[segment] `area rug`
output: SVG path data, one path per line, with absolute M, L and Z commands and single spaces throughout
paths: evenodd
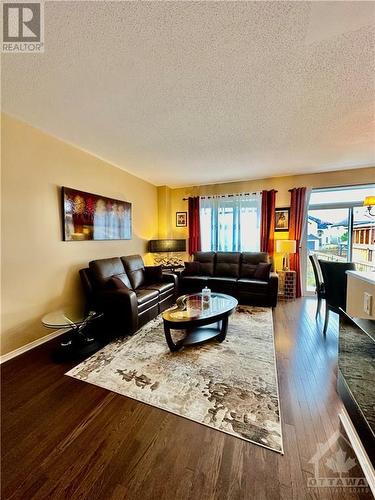
M 277 375 L 275 359 L 272 310 L 268 308 L 239 306 L 234 314 L 230 316 L 227 336 L 224 342 L 213 341 L 200 346 L 186 348 L 171 354 L 165 341 L 162 317 L 155 318 L 132 337 L 114 341 L 67 373 L 67 375 L 148 404 L 278 452 L 283 453 Z

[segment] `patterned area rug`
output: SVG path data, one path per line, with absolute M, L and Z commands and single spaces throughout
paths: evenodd
M 277 377 L 274 344 L 272 312 L 269 308 L 239 306 L 234 314 L 230 316 L 227 338 L 221 343 L 215 341 L 199 346 L 186 348 L 176 353 L 170 353 L 165 340 L 161 316 L 150 322 L 132 337 L 114 341 L 67 373 L 68 375 L 162 409 L 281 453 L 283 452 Z

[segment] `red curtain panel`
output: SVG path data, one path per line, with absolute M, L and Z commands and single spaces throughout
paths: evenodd
M 260 248 L 261 252 L 268 252 L 272 256 L 274 251 L 274 247 L 275 211 L 276 190 L 269 190 L 271 191 L 263 190 L 262 193 L 262 200 L 261 223 Z
M 291 194 L 290 219 L 289 238 L 296 241 L 296 253 L 290 255 L 290 269 L 296 271 L 296 297 L 301 297 L 302 293 L 301 284 L 301 259 L 300 250 L 302 234 L 305 222 L 306 206 L 306 187 L 296 188 L 290 190 Z
M 189 226 L 189 254 L 192 255 L 193 253 L 201 250 L 201 244 L 200 221 L 200 208 L 199 197 L 189 197 L 188 200 Z

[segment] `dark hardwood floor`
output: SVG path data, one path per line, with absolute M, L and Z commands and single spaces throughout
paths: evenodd
M 342 406 L 336 392 L 337 322 L 333 315 L 326 338 L 321 335 L 322 323 L 315 323 L 315 299 L 303 299 L 290 303 L 280 303 L 274 313 L 274 319 L 285 456 L 86 383 L 64 376 L 65 372 L 77 363 L 54 364 L 49 356 L 58 339 L 37 348 L 2 365 L 2 499 L 62 498 L 73 499 L 166 499 L 170 500 L 249 499 L 333 499 L 372 498 L 371 493 L 308 487 L 307 482 L 313 475 L 313 465 L 309 462 L 317 450 L 317 443 L 326 441 L 339 427 L 338 412 Z

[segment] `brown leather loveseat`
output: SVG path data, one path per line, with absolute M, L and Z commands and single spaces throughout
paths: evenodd
M 185 263 L 185 269 L 180 278 L 180 292 L 185 293 L 199 292 L 206 286 L 215 292 L 221 292 L 236 297 L 240 304 L 249 304 L 275 307 L 277 303 L 278 291 L 278 275 L 272 271 L 272 263 L 267 252 L 195 252 L 193 262 Z
M 161 266 L 145 266 L 142 257 L 138 255 L 116 257 L 91 261 L 88 268 L 80 269 L 80 275 L 86 297 L 88 308 L 103 312 L 107 324 L 114 334 L 132 334 L 145 324 L 167 308 L 174 304 L 177 291 L 177 276 L 170 273 L 162 273 Z

